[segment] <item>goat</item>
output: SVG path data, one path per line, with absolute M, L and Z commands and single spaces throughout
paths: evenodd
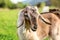
M 60 40 L 60 11 L 55 9 L 51 9 L 49 13 L 48 11 L 46 14 L 46 12 L 41 14 L 41 15 L 49 20 L 51 24 L 49 28 L 49 34 L 48 35 L 50 36 L 51 40 Z
M 31 7 L 29 6 L 27 7 L 20 12 L 19 12 L 18 25 L 18 35 L 20 39 L 21 40 L 42 40 L 46 37 L 48 36 L 53 40 L 60 40 L 59 36 L 60 38 L 60 26 L 59 28 L 60 24 L 59 26 L 60 22 L 60 20 L 58 15 L 54 14 L 57 12 L 48 12 L 40 14 L 39 13 L 37 8 L 36 7 L 32 7 L 31 5 Z

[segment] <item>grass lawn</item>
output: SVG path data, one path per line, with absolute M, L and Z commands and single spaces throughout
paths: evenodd
M 16 25 L 18 13 L 19 10 L 15 9 L 15 10 L 1 9 L 0 10 L 0 40 L 18 40 L 17 33 L 17 26 Z
M 17 31 L 17 26 L 16 26 L 18 14 L 19 10 L 18 9 L 12 10 L 4 9 L 0 9 L 0 40 L 18 40 Z M 49 40 L 47 39 L 49 38 L 45 39 L 45 40 Z

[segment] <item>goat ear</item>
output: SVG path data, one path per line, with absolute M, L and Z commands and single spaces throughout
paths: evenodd
M 46 18 L 44 18 L 44 17 L 40 15 L 39 18 L 44 22 L 47 24 L 51 25 L 50 21 Z
M 24 13 L 22 12 L 23 10 L 20 12 L 19 11 L 17 23 L 17 27 L 19 27 L 23 25 L 24 21 Z

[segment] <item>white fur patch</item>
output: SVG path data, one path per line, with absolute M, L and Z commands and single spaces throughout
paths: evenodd
M 33 34 L 34 40 L 39 40 L 39 39 L 36 32 L 33 32 Z

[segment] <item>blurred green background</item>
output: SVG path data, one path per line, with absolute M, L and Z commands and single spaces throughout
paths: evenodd
M 26 4 L 24 4 L 20 2 L 16 4 L 14 4 L 9 0 L 0 0 L 0 40 L 18 40 L 17 31 L 17 24 L 16 26 L 17 22 L 18 14 L 19 10 L 20 10 L 28 5 Z M 52 8 L 53 7 L 57 7 L 60 8 L 60 0 L 51 0 L 52 5 L 51 3 Z M 44 5 L 44 3 L 41 4 Z M 41 10 L 40 8 L 39 12 Z M 46 40 L 48 40 L 47 38 Z

